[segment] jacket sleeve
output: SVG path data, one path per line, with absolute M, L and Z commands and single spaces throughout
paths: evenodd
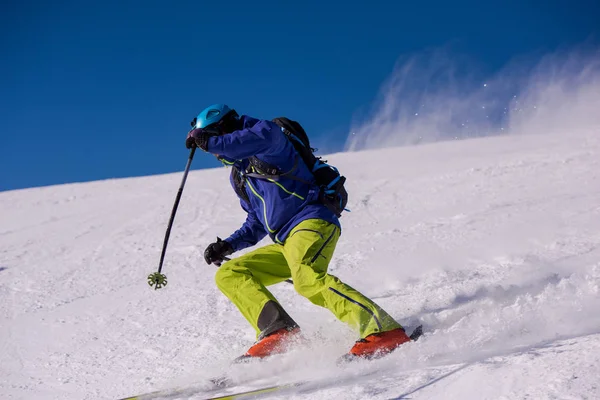
M 254 211 L 250 210 L 245 206 L 245 202 L 241 200 L 242 207 L 247 213 L 247 217 L 241 228 L 232 234 L 229 238 L 225 239 L 232 247 L 234 251 L 238 251 L 248 247 L 253 246 L 266 236 L 267 234 L 262 224 L 255 215 Z
M 286 143 L 283 142 L 284 136 L 275 131 L 274 126 L 267 121 L 259 121 L 254 126 L 239 130 L 226 135 L 210 137 L 207 143 L 207 148 L 209 152 L 215 155 L 221 155 L 231 159 L 242 159 L 259 154 L 275 154 L 281 151 Z

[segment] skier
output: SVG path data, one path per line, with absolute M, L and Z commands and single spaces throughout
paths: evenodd
M 239 115 L 225 104 L 215 104 L 205 109 L 194 119 L 186 140 L 186 148 L 197 147 L 216 156 L 221 162 L 232 167 L 231 183 L 248 217 L 241 227 L 224 241 L 219 238 L 204 251 L 204 261 L 220 266 L 216 273 L 216 283 L 221 292 L 231 300 L 256 331 L 258 340 L 241 358 L 255 357 L 260 358 L 284 352 L 293 339 L 300 331 L 299 327 L 266 287 L 292 278 L 295 290 L 314 304 L 328 309 L 339 319 L 359 332 L 361 339 L 351 348 L 347 357 L 369 358 L 388 353 L 409 340 L 402 326 L 371 300 L 326 272 L 341 232 L 340 222 L 334 212 L 319 201 L 319 188 L 314 185 L 314 175 L 299 157 L 292 143 L 274 122 Z M 225 262 L 225 258 L 235 252 L 254 245 L 268 234 L 274 243 Z M 262 177 L 256 160 L 286 171 L 278 180 Z

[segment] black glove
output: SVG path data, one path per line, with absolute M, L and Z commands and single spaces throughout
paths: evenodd
M 217 237 L 217 241 L 209 245 L 205 250 L 204 254 L 204 258 L 207 264 L 213 263 L 219 267 L 223 261 L 225 257 L 233 253 L 233 249 L 229 243 L 220 239 L 221 238 Z
M 186 140 L 186 148 L 190 149 L 197 146 L 201 148 L 202 150 L 207 151 L 207 146 L 208 138 L 213 135 L 207 132 L 201 128 L 196 128 L 198 129 L 193 129 L 189 131 Z

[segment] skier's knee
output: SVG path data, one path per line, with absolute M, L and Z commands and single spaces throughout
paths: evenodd
M 297 293 L 306 298 L 310 300 L 314 296 L 321 290 L 320 285 L 316 282 L 302 282 L 294 281 L 294 288 Z

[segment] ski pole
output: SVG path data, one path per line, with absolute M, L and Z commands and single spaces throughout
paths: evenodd
M 175 216 L 182 194 L 185 183 L 189 172 L 196 148 L 194 145 L 190 152 L 181 183 L 177 194 L 168 225 L 165 236 L 159 264 L 158 271 L 149 275 L 148 278 L 148 284 L 155 287 L 155 290 L 167 285 L 167 276 L 161 273 L 167 246 Z
M 230 261 L 232 260 L 228 257 L 224 256 L 223 259 L 223 261 Z M 293 281 L 290 279 L 286 279 L 285 282 L 291 284 L 293 284 Z

